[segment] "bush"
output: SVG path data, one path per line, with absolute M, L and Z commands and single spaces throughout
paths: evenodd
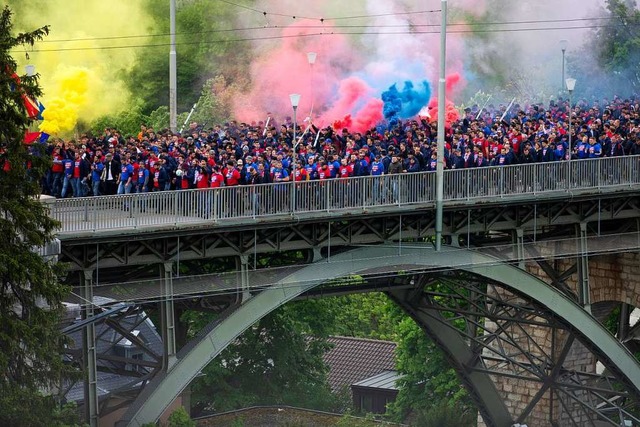
M 192 420 L 184 407 L 181 407 L 171 413 L 168 420 L 168 427 L 196 427 L 196 422 Z
M 425 410 L 417 411 L 411 425 L 423 427 L 450 427 L 473 426 L 476 424 L 477 415 L 475 412 L 464 409 L 458 405 L 450 406 L 444 402 Z

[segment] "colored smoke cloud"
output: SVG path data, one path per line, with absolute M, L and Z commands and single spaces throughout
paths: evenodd
M 79 120 L 87 122 L 105 114 L 118 112 L 127 108 L 130 97 L 122 80 L 125 71 L 131 68 L 135 60 L 136 49 L 101 49 L 105 47 L 145 44 L 149 42 L 148 38 L 119 39 L 118 36 L 147 34 L 152 22 L 143 10 L 143 2 L 120 0 L 103 1 L 95 0 L 61 2 L 57 1 L 34 0 L 27 3 L 22 0 L 11 0 L 7 2 L 15 12 L 15 26 L 17 31 L 28 31 L 44 25 L 50 25 L 50 34 L 29 53 L 29 60 L 18 56 L 21 66 L 32 63 L 41 77 L 40 82 L 44 93 L 40 100 L 45 105 L 44 120 L 41 124 L 41 130 L 52 134 L 67 135 L 73 131 Z
M 392 85 L 388 90 L 382 93 L 382 99 L 384 102 L 384 117 L 393 125 L 399 119 L 404 119 L 413 117 L 418 114 L 423 107 L 428 104 L 431 96 L 431 91 L 429 83 L 424 80 L 419 88 L 414 88 L 413 82 L 406 81 L 401 92 L 397 89 L 396 84 Z
M 336 2 L 313 2 L 305 12 L 306 19 L 294 19 L 278 16 L 266 16 L 269 25 L 279 27 L 256 31 L 255 36 L 280 35 L 283 39 L 256 41 L 254 49 L 256 56 L 251 69 L 251 90 L 235 97 L 234 113 L 237 120 L 248 121 L 264 119 L 265 112 L 270 111 L 282 116 L 291 116 L 288 96 L 291 92 L 302 94 L 298 113 L 301 118 L 312 114 L 315 125 L 323 126 L 350 123 L 352 128 L 358 131 L 369 130 L 385 119 L 392 121 L 414 117 L 429 104 L 432 94 L 430 82 L 437 81 L 438 49 L 438 34 L 421 34 L 420 26 L 433 25 L 439 18 L 439 13 L 425 13 L 425 9 L 439 9 L 440 1 L 433 1 L 419 7 L 407 5 L 400 1 L 383 2 L 370 0 L 353 5 Z M 255 7 L 265 11 L 300 10 L 299 4 L 290 0 L 275 4 L 260 0 Z M 457 77 L 457 87 L 464 87 L 462 61 L 449 61 L 449 67 Z M 462 56 L 463 44 L 460 38 L 451 37 L 450 48 L 454 58 Z M 264 17 L 246 13 L 243 17 L 244 26 L 264 24 Z M 364 17 L 349 21 L 331 20 L 331 16 L 345 17 L 350 15 Z M 316 62 L 311 66 L 307 60 L 307 52 L 317 52 Z M 315 20 L 314 16 L 326 18 Z M 355 25 L 358 31 L 350 30 Z

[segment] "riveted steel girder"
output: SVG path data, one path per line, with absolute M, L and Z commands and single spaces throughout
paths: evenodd
M 616 381 L 637 402 L 640 395 L 640 366 L 630 353 L 589 314 L 573 301 L 554 288 L 514 266 L 492 257 L 468 250 L 449 248 L 436 253 L 431 246 L 417 245 L 401 247 L 387 245 L 355 249 L 301 268 L 274 283 L 255 292 L 254 296 L 218 320 L 178 353 L 176 363 L 166 372 L 162 372 L 151 381 L 123 416 L 122 424 L 136 426 L 155 421 L 206 365 L 243 332 L 262 317 L 289 301 L 318 286 L 340 278 L 356 275 L 366 277 L 386 277 L 399 274 L 440 275 L 446 271 L 464 271 L 496 284 L 532 303 L 517 307 L 512 303 L 490 304 L 485 312 L 519 328 L 519 322 L 533 321 L 539 317 L 550 324 L 562 326 L 602 361 Z M 466 350 L 459 346 L 463 343 L 459 337 L 447 344 L 449 353 L 456 354 L 458 371 L 469 387 L 489 425 L 505 427 L 519 419 L 519 415 L 510 414 L 500 402 L 501 396 L 491 384 L 491 376 L 496 369 L 486 369 L 488 364 L 474 364 L 468 357 L 482 355 L 470 347 Z M 511 366 L 516 375 L 526 375 L 533 380 L 541 378 L 543 385 L 549 376 L 540 375 L 540 364 L 545 362 L 526 348 L 514 345 L 524 358 L 501 359 L 501 353 L 494 354 L 495 366 L 506 364 Z M 573 391 L 588 388 L 588 393 L 609 393 L 611 388 L 601 388 L 584 384 L 584 375 L 577 374 L 577 378 L 562 382 L 563 394 L 577 400 L 581 394 Z M 415 303 L 411 310 L 427 309 L 426 314 L 432 316 L 439 307 Z M 482 345 L 483 351 L 492 348 L 481 340 L 493 339 L 483 334 L 476 337 L 473 345 Z M 560 369 L 550 377 L 560 384 Z M 447 310 L 455 312 L 455 306 L 447 306 Z M 502 323 L 501 330 L 506 331 L 509 326 Z M 473 369 L 461 370 L 460 366 Z M 429 328 L 435 332 L 435 324 Z

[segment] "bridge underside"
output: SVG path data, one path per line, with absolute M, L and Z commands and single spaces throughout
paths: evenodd
M 138 426 L 158 419 L 161 414 L 211 360 L 260 318 L 295 298 L 360 291 L 383 291 L 403 308 L 445 352 L 475 401 L 487 426 L 506 427 L 518 422 L 533 425 L 607 425 L 618 426 L 626 420 L 640 421 L 640 367 L 631 354 L 584 309 L 557 289 L 502 260 L 463 249 L 450 248 L 438 253 L 426 245 L 366 247 L 352 250 L 306 266 L 293 269 L 269 279 L 244 278 L 244 285 L 250 297 L 225 312 L 224 316 L 208 326 L 178 353 L 174 363 L 168 369 L 160 370 L 146 386 L 124 416 L 121 425 Z M 363 281 L 342 281 L 338 279 L 359 276 Z M 600 362 L 604 370 L 596 370 L 596 362 Z

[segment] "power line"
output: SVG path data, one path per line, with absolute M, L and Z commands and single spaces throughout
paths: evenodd
M 527 20 L 521 21 L 499 22 L 450 23 L 447 27 L 463 26 L 467 27 L 471 26 L 502 25 L 562 23 L 591 21 L 600 20 L 611 20 L 616 18 L 610 17 L 577 18 L 563 19 L 541 20 Z M 162 37 L 170 36 L 170 33 L 160 33 L 156 34 L 144 34 L 119 36 L 93 37 L 69 39 L 50 39 L 42 40 L 41 43 L 71 42 L 128 39 L 137 38 Z M 193 32 L 179 32 L 175 35 L 197 35 L 258 30 L 280 30 L 286 27 L 281 26 L 276 25 L 272 26 L 246 27 L 241 28 L 221 29 Z M 285 28 L 291 29 L 301 29 L 328 28 L 324 25 L 292 25 Z M 333 25 L 329 28 L 366 28 L 371 27 L 371 25 Z M 411 26 L 415 28 L 432 27 L 440 27 L 440 24 L 416 24 Z M 388 25 L 376 25 L 376 28 L 387 28 L 406 27 L 406 24 Z M 381 15 L 361 15 L 365 17 L 387 16 L 390 14 L 383 14 Z M 349 19 L 353 17 L 343 17 L 339 18 L 333 18 L 333 20 L 342 19 Z
M 332 31 L 324 32 L 318 32 L 318 33 L 287 35 L 252 37 L 221 40 L 185 42 L 178 42 L 177 45 L 191 45 L 208 44 L 233 43 L 251 41 L 274 40 L 280 39 L 324 36 L 337 35 L 411 35 L 440 34 L 440 31 L 401 31 L 391 32 L 368 31 L 356 32 Z M 527 28 L 499 29 L 452 30 L 447 34 L 467 34 L 490 33 L 503 33 L 564 30 L 580 30 L 602 28 L 611 28 L 625 26 L 622 24 L 617 24 L 613 25 L 600 25 L 565 27 L 549 27 Z M 140 48 L 163 47 L 170 46 L 170 43 L 158 43 L 156 44 L 147 44 L 116 46 L 104 46 L 69 48 L 22 50 L 16 52 L 23 53 L 54 52 L 127 49 L 132 48 Z
M 323 22 L 330 20 L 335 20 L 356 19 L 377 17 L 390 16 L 414 14 L 432 13 L 441 12 L 441 9 L 433 10 L 428 10 L 414 11 L 380 14 L 362 15 L 338 17 L 331 17 L 327 18 L 321 17 L 309 17 L 291 13 L 287 14 L 272 12 L 256 9 L 252 7 L 235 3 L 228 0 L 219 0 L 220 2 L 240 8 L 258 13 L 266 17 L 270 15 L 295 19 L 301 18 L 302 19 L 316 20 Z

